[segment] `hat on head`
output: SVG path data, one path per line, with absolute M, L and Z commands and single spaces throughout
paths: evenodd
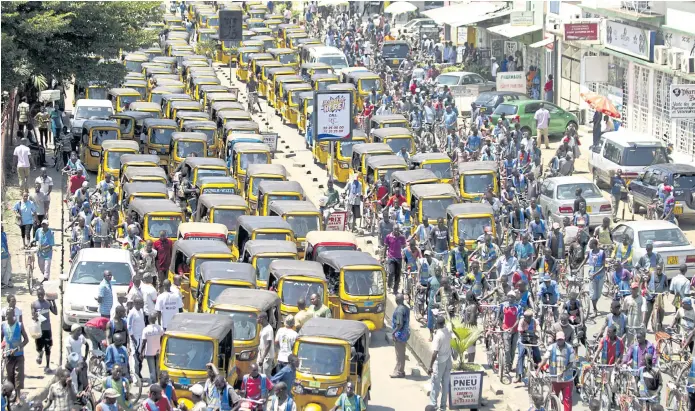
M 204 394 L 204 389 L 202 385 L 198 384 L 194 384 L 189 390 L 191 393 L 197 396 L 202 397 Z
M 105 399 L 106 398 L 111 399 L 115 399 L 119 397 L 119 393 L 114 389 L 113 388 L 109 388 L 105 390 L 103 395 Z M 198 384 L 195 385 L 200 386 L 202 393 L 203 387 Z
M 647 241 L 645 246 L 653 246 L 653 241 L 651 240 L 649 240 Z
M 424 253 L 425 256 L 430 255 L 431 257 L 432 253 L 430 250 L 426 250 Z
M 82 183 L 82 187 L 85 188 L 89 187 L 89 183 L 86 181 L 85 181 Z
M 554 222 L 552 225 L 553 230 L 554 229 L 556 229 L 560 228 L 560 224 L 558 222 Z
M 639 284 L 638 282 L 634 282 L 631 284 L 631 288 L 639 288 Z
M 43 225 L 47 225 L 48 227 L 49 223 L 47 219 L 43 219 L 41 223 L 42 227 Z
M 516 297 L 516 293 L 513 291 L 509 291 L 507 294 L 508 297 Z
M 552 279 L 550 275 L 549 274 L 545 274 L 542 278 L 542 281 L 551 281 Z
M 73 324 L 71 327 L 71 332 L 73 332 L 82 328 L 82 326 L 78 324 Z
M 558 340 L 560 339 L 565 340 L 565 333 L 562 331 L 558 331 L 555 336 L 555 339 Z

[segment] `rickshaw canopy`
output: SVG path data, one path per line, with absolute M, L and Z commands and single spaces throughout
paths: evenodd
M 247 207 L 247 203 L 242 197 L 238 195 L 224 194 L 201 194 L 198 200 L 198 203 L 204 205 L 207 209 L 219 206 L 222 207 L 228 206 L 233 207 Z
M 393 152 L 392 148 L 388 144 L 384 143 L 365 143 L 363 144 L 355 145 L 353 148 L 353 154 L 357 154 L 360 155 L 373 153 L 382 152 L 386 151 Z
M 278 216 L 256 216 L 244 215 L 237 218 L 237 220 L 239 227 L 244 229 L 249 233 L 259 229 L 278 229 L 292 231 L 291 226 L 282 218 Z
M 367 166 L 370 168 L 379 168 L 397 166 L 407 166 L 405 160 L 401 157 L 394 155 L 382 155 L 378 156 L 374 156 L 370 157 L 367 161 Z M 358 145 L 355 150 L 360 146 Z
M 288 173 L 286 169 L 283 165 L 277 164 L 250 164 L 247 169 L 247 175 L 250 177 L 256 175 L 280 175 L 286 178 L 288 177 Z M 246 144 L 255 144 L 253 143 L 243 143 Z M 268 146 L 264 144 L 266 147 Z
M 413 135 L 412 131 L 406 128 L 402 127 L 390 127 L 388 128 L 381 128 L 375 129 L 371 131 L 372 136 L 382 139 L 387 138 L 399 136 L 411 136 Z M 372 122 L 376 117 L 380 117 L 379 116 L 372 117 Z
M 221 316 L 216 314 L 204 313 L 195 313 L 184 312 L 180 313 L 176 313 L 169 322 L 166 332 L 167 335 L 179 335 L 181 334 L 202 336 L 214 340 L 223 340 L 229 333 L 233 333 L 233 327 L 234 323 L 232 318 L 228 316 Z
M 380 266 L 380 262 L 366 252 L 345 250 L 334 251 L 325 251 L 320 253 L 317 258 L 316 262 L 322 264 L 326 264 L 334 267 L 338 271 L 345 267 L 352 266 L 358 266 L 362 265 L 367 266 Z
M 319 209 L 310 201 L 304 200 L 276 200 L 271 202 L 269 206 L 269 210 L 281 216 L 288 213 L 305 212 L 318 213 Z
M 398 182 L 405 185 L 410 184 L 416 182 L 421 182 L 427 180 L 433 180 L 430 182 L 434 183 L 438 181 L 438 177 L 430 170 L 426 169 L 413 169 L 415 170 L 395 171 L 391 176 L 391 182 L 397 181 Z M 427 185 L 425 184 L 418 184 L 415 186 L 423 185 Z
M 172 135 L 172 142 L 177 141 L 186 140 L 190 140 L 203 142 L 207 142 L 207 137 L 204 133 L 200 132 L 173 132 Z M 201 157 L 188 157 L 185 161 L 191 159 L 198 159 Z
M 130 211 L 135 212 L 139 215 L 142 216 L 150 212 L 168 212 L 181 214 L 181 208 L 169 199 L 149 199 L 137 198 L 130 202 L 128 209 Z
M 474 203 L 460 203 L 454 204 L 448 206 L 446 211 L 448 216 L 455 217 L 460 216 L 466 214 L 488 214 L 493 215 L 494 213 L 492 206 L 490 204 Z
M 315 317 L 310 319 L 303 324 L 298 335 L 300 337 L 321 337 L 339 340 L 347 342 L 353 346 L 363 335 L 368 335 L 369 331 L 368 327 L 361 321 Z
M 256 273 L 254 268 L 250 263 L 245 263 L 222 261 L 212 261 L 204 263 L 200 270 L 200 281 L 204 283 L 211 280 L 235 280 L 250 283 L 255 287 L 256 281 Z
M 307 244 L 312 244 L 314 245 L 324 243 L 348 243 L 357 244 L 357 237 L 353 233 L 346 231 L 310 231 L 306 236 L 306 240 Z
M 421 184 L 415 185 L 411 187 L 411 196 L 418 198 L 422 198 L 440 196 L 451 196 L 456 197 L 457 193 L 453 186 L 449 184 L 439 183 L 432 184 Z
M 493 161 L 474 161 L 472 162 L 462 162 L 458 164 L 459 175 L 465 172 L 476 171 L 492 171 L 496 172 L 499 170 L 497 162 Z
M 101 146 L 103 151 L 111 150 L 126 149 L 134 150 L 139 151 L 139 145 L 136 141 L 130 140 L 108 140 L 103 142 Z
M 269 268 L 269 274 L 279 279 L 289 276 L 300 276 L 309 277 L 325 281 L 326 279 L 322 265 L 314 261 L 290 260 L 278 260 L 271 262 Z
M 294 192 L 301 193 L 302 197 L 305 195 L 301 184 L 296 181 L 282 181 L 266 180 L 260 182 L 258 186 L 259 196 L 263 194 L 270 195 L 274 193 L 285 192 Z
M 277 293 L 272 291 L 255 289 L 251 290 L 242 288 L 225 288 L 216 299 L 213 306 L 220 305 L 232 305 L 250 307 L 256 309 L 260 312 L 264 312 L 273 307 L 279 307 L 281 302 L 280 298 Z
M 248 240 L 245 245 L 245 253 L 251 256 L 270 253 L 288 253 L 297 254 L 297 248 L 295 243 L 291 241 L 275 240 Z

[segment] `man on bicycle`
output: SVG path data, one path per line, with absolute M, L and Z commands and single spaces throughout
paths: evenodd
M 657 294 L 664 294 L 669 292 L 667 276 L 663 274 L 663 266 L 657 266 L 654 272 L 650 274 L 647 283 L 647 293 L 645 297 L 647 303 L 645 317 L 645 328 L 647 328 L 649 322 L 656 302 Z M 656 324 L 652 322 L 653 331 L 658 332 L 663 328 L 662 323 L 664 314 L 663 312 L 664 308 L 662 303 L 661 309 L 662 313 L 658 314 Z
M 545 274 L 542 278 L 543 283 L 540 286 L 538 294 L 538 299 L 539 303 L 544 305 L 541 312 L 541 317 L 545 317 L 546 313 L 546 309 L 545 305 L 552 306 L 552 309 L 554 320 L 556 320 L 558 315 L 558 308 L 553 306 L 559 303 L 560 298 L 559 287 L 556 281 L 553 280 L 549 274 Z
M 254 73 L 250 73 L 249 80 L 247 83 L 247 89 L 249 100 L 249 111 L 254 112 L 255 110 L 255 105 L 259 106 L 258 107 L 258 111 L 262 113 L 263 112 L 260 103 L 258 99 L 258 94 L 257 92 L 258 84 L 256 76 Z
M 440 217 L 437 222 L 437 226 L 431 230 L 430 239 L 430 244 L 432 244 L 436 257 L 439 257 L 440 261 L 444 262 L 448 261 L 449 251 L 451 247 L 450 242 L 449 232 L 446 226 L 445 227 L 444 219 Z
M 617 327 L 613 324 L 609 326 L 608 325 L 606 334 L 600 341 L 597 349 L 593 358 L 594 363 L 600 360 L 600 364 L 607 365 L 613 365 L 618 363 L 625 351 L 625 348 L 623 340 L 617 336 Z

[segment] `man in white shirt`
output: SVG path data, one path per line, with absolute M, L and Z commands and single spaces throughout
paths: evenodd
M 271 375 L 274 367 L 275 357 L 275 341 L 273 333 L 273 329 L 268 320 L 267 314 L 264 312 L 259 314 L 258 321 L 262 328 L 261 330 L 260 337 L 259 353 L 257 359 L 257 364 L 262 373 L 268 376 Z
M 436 330 L 431 344 L 432 354 L 428 374 L 432 377 L 431 381 L 430 404 L 436 407 L 438 397 L 441 391 L 440 409 L 446 409 L 446 403 L 448 396 L 450 379 L 450 375 L 452 367 L 452 352 L 450 343 L 452 337 L 450 331 L 446 328 L 444 316 L 438 316 L 436 320 Z
M 537 124 L 537 143 L 538 147 L 541 147 L 543 136 L 545 140 L 545 148 L 548 149 L 550 148 L 549 144 L 548 129 L 550 115 L 548 110 L 545 108 L 544 103 L 540 103 L 540 107 L 539 108 L 534 115 L 534 119 L 536 120 Z
M 158 294 L 156 290 L 152 284 L 153 278 L 152 274 L 148 273 L 142 277 L 142 283 L 140 287 L 144 302 L 144 313 L 148 318 L 156 314 L 156 307 L 155 307 Z
M 52 191 L 53 187 L 53 181 L 51 177 L 47 173 L 47 169 L 43 166 L 40 171 L 41 172 L 40 176 L 36 178 L 35 183 L 41 184 L 41 192 L 46 195 L 45 209 L 48 210 L 50 209 L 50 195 Z
M 28 190 L 28 181 L 30 174 L 31 163 L 30 158 L 31 153 L 28 144 L 28 140 L 25 138 L 21 138 L 20 143 L 15 149 L 14 152 L 15 162 L 19 180 L 19 185 L 21 190 Z
M 71 332 L 69 336 L 65 339 L 65 346 L 67 357 L 65 358 L 70 358 L 71 353 L 75 353 L 80 361 L 84 359 L 85 351 L 83 347 L 87 346 L 85 338 L 83 334 L 83 327 L 79 324 L 73 324 L 71 328 Z M 87 350 L 88 353 L 88 347 Z
M 161 348 L 161 338 L 164 334 L 164 330 L 157 322 L 158 317 L 156 311 L 148 320 L 149 324 L 143 329 L 141 337 L 142 345 L 140 349 L 139 355 L 147 362 L 150 379 L 151 384 L 156 383 L 159 373 L 157 366 L 157 360 L 159 352 Z
M 176 294 L 180 296 L 181 296 L 180 287 L 182 279 L 182 276 L 177 274 L 173 278 L 173 283 L 171 289 L 172 293 Z
M 294 325 L 294 318 L 291 314 L 285 318 L 284 327 L 278 330 L 275 338 L 275 342 L 278 347 L 278 356 L 277 358 L 279 369 L 287 365 L 289 355 L 292 354 L 292 349 L 297 338 L 298 333 L 293 329 Z
M 142 369 L 142 357 L 139 355 L 140 347 L 142 343 L 142 336 L 145 325 L 145 319 L 143 310 L 144 302 L 141 296 L 136 296 L 133 301 L 134 306 L 128 313 L 126 320 L 126 324 L 131 341 L 131 347 L 133 354 L 136 374 L 142 379 L 141 371 Z
M 493 78 L 493 80 L 496 80 L 497 73 L 499 69 L 499 65 L 496 61 L 496 59 L 495 57 L 491 57 L 491 74 Z
M 169 322 L 177 312 L 183 312 L 183 303 L 180 295 L 177 295 L 171 292 L 171 283 L 167 278 L 162 282 L 162 286 L 165 291 L 158 296 L 156 300 L 155 307 L 156 311 L 161 315 L 161 324 L 164 330 L 166 330 Z

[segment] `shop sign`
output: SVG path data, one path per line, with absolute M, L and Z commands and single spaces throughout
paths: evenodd
M 586 41 L 599 41 L 599 22 L 573 22 L 564 24 L 564 41 L 575 41 L 579 42 Z
M 664 41 L 664 45 L 669 48 L 675 48 L 683 50 L 690 56 L 695 56 L 695 35 L 690 36 L 686 35 L 668 32 L 664 32 L 663 35 Z
M 670 115 L 671 119 L 695 119 L 695 84 L 672 84 L 670 87 Z
M 534 23 L 534 16 L 533 11 L 515 11 L 510 14 L 510 26 L 532 26 Z
M 278 138 L 279 134 L 277 133 L 263 132 L 261 134 L 263 138 L 263 143 L 267 144 L 270 148 L 271 152 L 273 153 L 277 152 Z
M 526 89 L 527 85 L 525 73 L 522 71 L 517 71 L 513 72 L 498 72 L 496 78 L 496 91 L 510 91 L 515 92 L 526 93 Z
M 480 408 L 482 396 L 483 372 L 463 372 L 451 372 L 450 378 L 449 397 L 449 408 L 454 410 L 457 409 L 465 409 Z
M 605 44 L 608 48 L 649 61 L 653 61 L 653 48 L 656 37 L 656 31 L 642 29 L 635 27 L 612 21 L 606 21 L 606 40 Z
M 326 222 L 326 227 L 325 231 L 344 231 L 347 226 L 347 211 L 333 211 L 329 216 Z

